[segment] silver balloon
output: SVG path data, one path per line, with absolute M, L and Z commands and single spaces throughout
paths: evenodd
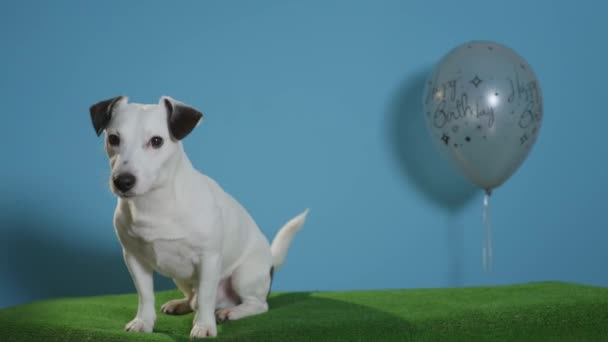
M 423 98 L 426 122 L 433 139 L 438 147 L 469 180 L 481 188 L 489 192 L 499 186 L 515 172 L 525 159 L 538 136 L 543 115 L 541 90 L 537 79 L 529 64 L 510 48 L 494 42 L 474 41 L 457 47 L 442 58 L 435 68 L 427 82 Z

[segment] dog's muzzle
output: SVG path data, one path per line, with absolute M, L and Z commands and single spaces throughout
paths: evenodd
M 122 173 L 113 179 L 113 183 L 116 189 L 117 189 L 123 193 L 127 192 L 133 188 L 136 182 L 136 178 L 133 174 L 129 173 Z

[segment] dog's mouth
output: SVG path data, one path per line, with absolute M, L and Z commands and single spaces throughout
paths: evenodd
M 136 196 L 136 194 L 130 191 L 124 192 L 117 190 L 116 191 L 115 189 L 114 194 L 120 198 L 125 199 L 127 199 L 132 198 Z

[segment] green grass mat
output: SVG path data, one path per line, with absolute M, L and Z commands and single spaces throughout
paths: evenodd
M 329 292 L 276 293 L 271 295 L 269 313 L 219 325 L 219 340 L 286 341 L 452 341 L 608 341 L 608 288 L 561 283 L 535 283 L 522 285 L 441 289 Z M 127 333 L 122 331 L 124 325 L 134 317 L 137 300 L 135 294 L 49 300 L 0 310 L 0 341 L 188 341 L 193 315 L 170 316 L 158 312 L 154 334 Z M 177 291 L 157 292 L 157 308 L 167 300 L 180 297 Z

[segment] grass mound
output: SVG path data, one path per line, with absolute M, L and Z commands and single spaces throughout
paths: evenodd
M 289 341 L 447 341 L 496 341 L 500 340 L 559 341 L 608 341 L 608 288 L 561 283 L 535 283 L 522 285 L 444 289 L 275 293 L 269 299 L 270 311 L 264 314 L 219 325 L 219 340 Z M 154 334 L 127 333 L 122 331 L 124 325 L 133 318 L 138 302 L 135 294 L 47 300 L 0 310 L 0 341 L 187 341 L 194 315 L 170 316 L 158 312 Z M 177 291 L 157 292 L 157 308 L 167 300 L 181 297 Z

